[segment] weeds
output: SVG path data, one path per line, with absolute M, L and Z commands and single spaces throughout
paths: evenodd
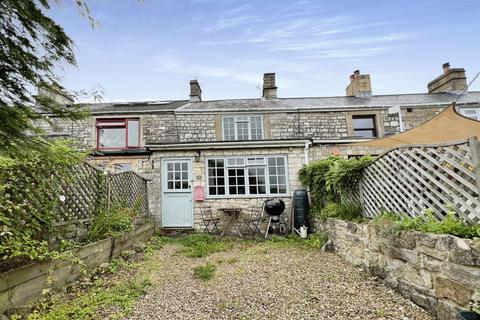
M 436 219 L 432 211 L 427 209 L 423 216 L 411 217 L 403 215 L 399 215 L 388 212 L 384 212 L 373 220 L 373 223 L 388 231 L 395 232 L 403 230 L 415 230 L 428 233 L 443 234 L 449 234 L 464 238 L 469 238 L 480 237 L 480 225 L 470 225 L 458 219 L 453 211 L 448 212 L 445 218 L 441 220 Z
M 229 249 L 233 246 L 233 241 L 228 239 L 216 239 L 210 235 L 202 234 L 193 234 L 184 238 L 179 242 L 184 246 L 181 252 L 188 257 L 195 258 L 200 258 L 205 257 L 213 253 L 218 252 L 225 251 Z
M 319 249 L 326 243 L 328 239 L 327 235 L 323 233 L 317 234 L 311 234 L 307 239 L 303 239 L 293 234 L 289 235 L 285 237 L 272 236 L 271 240 L 269 242 L 276 245 L 283 247 L 294 246 L 302 247 L 310 249 Z
M 216 269 L 215 265 L 209 262 L 208 262 L 204 265 L 198 266 L 193 269 L 194 275 L 195 278 L 200 279 L 205 281 L 210 280 L 214 276 Z

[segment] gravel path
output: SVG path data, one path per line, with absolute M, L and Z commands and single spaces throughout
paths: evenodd
M 188 258 L 178 253 L 180 246 L 173 244 L 167 245 L 155 254 L 161 265 L 152 278 L 152 284 L 148 293 L 137 302 L 129 319 L 363 319 L 433 319 L 424 310 L 349 264 L 335 254 L 309 250 L 296 247 L 279 247 L 267 242 L 253 245 L 237 244 L 231 251 L 216 253 L 206 258 L 196 259 Z M 217 269 L 214 278 L 207 282 L 193 278 L 193 268 L 208 261 L 214 263 Z

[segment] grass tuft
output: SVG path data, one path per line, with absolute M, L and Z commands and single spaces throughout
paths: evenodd
M 203 234 L 192 234 L 182 239 L 181 242 L 184 246 L 181 251 L 185 256 L 193 258 L 202 258 L 208 256 L 213 253 L 218 252 L 225 251 L 233 247 L 233 241 L 229 239 L 217 239 L 209 235 Z
M 200 279 L 206 281 L 211 279 L 214 275 L 216 270 L 216 266 L 213 264 L 209 262 L 208 262 L 204 265 L 198 266 L 193 269 L 194 275 L 195 278 Z
M 285 237 L 273 236 L 269 242 L 276 245 L 283 247 L 293 246 L 319 250 L 328 240 L 328 236 L 322 232 L 317 234 L 313 234 L 309 235 L 307 239 L 303 239 L 298 236 L 291 234 Z

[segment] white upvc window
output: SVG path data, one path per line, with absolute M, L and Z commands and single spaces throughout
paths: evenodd
M 461 114 L 472 119 L 480 121 L 480 108 L 462 108 L 459 110 Z
M 258 156 L 236 157 L 218 157 L 206 159 L 207 173 L 207 195 L 214 197 L 269 196 L 279 196 L 288 194 L 287 181 L 287 160 L 285 156 L 274 155 L 276 156 Z
M 250 140 L 259 140 L 263 139 L 263 117 L 260 115 L 232 115 L 230 116 L 223 116 L 222 119 L 223 136 L 223 140 L 227 141 Z

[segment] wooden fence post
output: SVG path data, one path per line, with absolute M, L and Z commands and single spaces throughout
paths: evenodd
M 473 137 L 468 139 L 471 153 L 472 160 L 474 168 L 474 172 L 476 179 L 476 184 L 478 191 L 479 199 L 480 197 L 480 142 L 479 142 L 477 137 Z

